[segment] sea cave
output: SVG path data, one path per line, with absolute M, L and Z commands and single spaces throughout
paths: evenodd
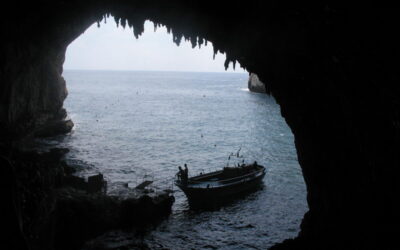
M 1 42 L 0 143 L 3 204 L 2 217 L 6 231 L 4 243 L 14 249 L 31 249 L 30 244 L 50 249 L 57 248 L 58 239 L 46 233 L 50 229 L 41 227 L 27 228 L 25 219 L 50 220 L 51 197 L 47 196 L 57 183 L 57 169 L 47 167 L 57 160 L 60 152 L 53 152 L 46 160 L 34 155 L 21 155 L 18 150 L 35 137 L 47 132 L 64 133 L 72 129 L 71 121 L 67 120 L 63 103 L 67 95 L 66 82 L 62 76 L 66 50 L 69 44 L 82 34 L 88 27 L 111 14 L 120 25 L 132 27 L 135 37 L 142 35 L 145 20 L 166 26 L 178 44 L 182 38 L 190 40 L 193 46 L 199 46 L 206 40 L 213 42 L 215 53 L 219 51 L 227 55 L 226 65 L 237 62 L 249 72 L 256 73 L 265 85 L 266 92 L 275 98 L 281 109 L 281 114 L 294 134 L 298 160 L 301 167 L 307 189 L 307 201 L 309 210 L 304 216 L 298 236 L 279 243 L 269 249 L 394 249 L 397 230 L 398 193 L 399 185 L 395 174 L 400 162 L 400 94 L 398 66 L 398 40 L 395 30 L 399 22 L 396 10 L 370 7 L 353 9 L 327 4 L 286 6 L 275 1 L 221 1 L 217 3 L 208 1 L 190 2 L 177 0 L 171 1 L 102 0 L 98 1 L 56 1 L 13 2 L 1 18 L 2 29 L 5 33 Z M 34 243 L 26 241 L 26 232 L 35 232 L 38 236 Z M 34 208 L 20 209 L 28 199 Z M 105 199 L 98 202 L 114 205 L 113 201 Z M 101 232 L 103 224 L 99 224 L 97 229 Z M 82 235 L 83 239 L 94 235 Z M 29 184 L 27 180 L 37 181 Z

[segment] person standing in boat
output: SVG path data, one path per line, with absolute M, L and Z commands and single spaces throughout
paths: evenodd
M 258 169 L 258 166 L 257 161 L 254 161 L 253 166 L 254 169 Z
M 184 177 L 184 172 L 181 167 L 182 166 L 177 167 L 179 168 L 179 170 L 176 175 L 179 181 L 182 181 Z
M 188 170 L 186 162 L 184 165 L 183 177 L 182 180 L 185 185 L 187 184 L 188 178 Z

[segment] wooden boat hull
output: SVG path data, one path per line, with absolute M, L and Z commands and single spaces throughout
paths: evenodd
M 259 188 L 265 175 L 264 168 L 263 171 L 247 178 L 244 178 L 236 182 L 225 185 L 210 187 L 194 187 L 190 185 L 184 185 L 178 181 L 174 183 L 184 192 L 187 197 L 189 202 L 191 205 L 195 204 L 196 206 L 204 204 L 205 205 L 219 203 L 231 200 L 241 195 L 255 190 Z

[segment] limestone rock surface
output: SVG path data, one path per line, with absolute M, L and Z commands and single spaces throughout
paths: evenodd
M 260 81 L 257 75 L 253 73 L 250 73 L 248 83 L 248 89 L 253 92 L 262 93 L 266 93 L 266 88 L 264 83 Z

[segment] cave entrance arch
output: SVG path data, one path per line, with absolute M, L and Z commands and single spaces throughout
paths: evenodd
M 79 130 L 86 125 L 88 129 L 81 135 L 84 141 L 76 142 L 76 138 L 71 140 L 72 146 L 81 145 L 86 141 L 97 145 L 97 149 L 93 148 L 74 148 L 85 152 L 98 151 L 97 154 L 89 155 L 86 161 L 96 159 L 105 162 L 108 158 L 101 157 L 109 154 L 113 154 L 112 160 L 115 164 L 117 169 L 98 169 L 119 181 L 130 182 L 131 187 L 138 184 L 138 178 L 146 174 L 146 169 L 139 169 L 139 162 L 151 162 L 150 158 L 160 158 L 152 163 L 169 169 L 168 175 L 173 175 L 177 165 L 184 164 L 174 159 L 167 159 L 170 163 L 164 164 L 169 153 L 182 160 L 182 151 L 191 147 L 196 147 L 196 143 L 203 144 L 198 149 L 206 153 L 194 152 L 190 153 L 202 155 L 189 159 L 189 166 L 198 165 L 207 165 L 225 162 L 229 151 L 233 151 L 243 146 L 242 152 L 249 155 L 248 160 L 264 157 L 270 159 L 265 164 L 272 165 L 270 174 L 266 179 L 275 181 L 267 186 L 261 196 L 255 196 L 242 206 L 248 209 L 257 209 L 259 214 L 268 214 L 264 219 L 257 222 L 255 218 L 243 226 L 249 228 L 252 233 L 246 233 L 257 238 L 264 235 L 264 241 L 258 241 L 255 246 L 260 247 L 277 243 L 288 237 L 294 237 L 298 231 L 301 218 L 306 210 L 305 197 L 305 188 L 293 143 L 293 136 L 280 114 L 279 107 L 272 98 L 264 95 L 252 94 L 239 89 L 247 87 L 247 74 L 241 76 L 230 74 L 205 74 L 197 73 L 193 76 L 187 73 L 176 75 L 169 73 L 146 72 L 145 74 L 164 78 L 165 81 L 181 81 L 179 77 L 200 78 L 199 87 L 205 90 L 193 89 L 191 96 L 183 98 L 181 103 L 174 103 L 173 98 L 164 102 L 156 103 L 159 109 L 172 103 L 174 107 L 167 108 L 163 112 L 171 112 L 175 109 L 179 110 L 180 106 L 192 108 L 197 107 L 196 113 L 205 113 L 197 118 L 182 109 L 180 115 L 192 118 L 184 120 L 175 119 L 173 123 L 164 121 L 161 113 L 143 114 L 149 116 L 153 115 L 157 116 L 156 120 L 147 119 L 136 114 L 141 112 L 136 110 L 135 119 L 127 121 L 124 119 L 119 122 L 113 121 L 121 126 L 113 126 L 112 118 L 106 116 L 109 112 L 117 117 L 118 110 L 124 110 L 122 116 L 126 117 L 132 114 L 123 106 L 138 107 L 141 103 L 164 98 L 157 95 L 145 98 L 152 91 L 143 88 L 143 82 L 138 88 L 130 89 L 129 85 L 116 86 L 114 90 L 110 88 L 105 92 L 96 93 L 105 88 L 107 84 L 112 85 L 114 80 L 108 81 L 103 85 L 102 80 L 112 78 L 116 81 L 143 77 L 143 73 L 130 76 L 128 72 L 112 72 L 98 76 L 92 71 L 86 82 L 93 88 L 93 92 L 87 94 L 86 98 L 91 98 L 92 102 L 75 106 L 72 100 L 67 99 L 66 109 L 79 117 L 71 118 L 76 122 L 81 119 L 77 124 Z M 168 130 L 162 130 L 165 126 L 176 126 L 189 127 L 191 131 L 184 131 L 177 134 L 194 135 L 188 139 L 182 138 L 167 145 L 163 148 L 157 148 L 157 144 L 165 143 L 169 137 L 177 137 Z M 242 129 L 230 131 L 231 135 L 222 135 L 220 139 L 215 134 L 218 128 L 224 133 L 223 127 L 234 128 L 232 124 L 222 122 L 215 124 L 218 119 L 242 120 L 244 124 Z M 78 92 L 79 73 L 66 71 L 64 75 L 70 90 L 70 97 Z M 213 122 L 206 119 L 214 113 L 221 115 L 218 110 L 201 107 L 205 103 L 228 110 L 235 109 L 233 113 L 224 117 L 215 117 Z M 218 219 L 210 224 L 202 222 L 197 218 L 186 219 L 185 223 L 196 223 L 202 227 L 203 233 L 207 231 L 206 226 L 217 230 Z M 169 233 L 174 238 L 173 232 L 176 228 L 182 215 L 178 213 L 170 220 Z M 223 95 L 220 89 L 215 89 L 215 85 L 207 85 L 207 81 L 216 81 L 212 78 L 222 79 L 218 86 L 222 88 L 227 88 L 231 97 Z M 240 203 L 228 208 L 227 214 L 246 217 L 247 215 L 240 212 Z M 134 123 L 144 123 L 145 125 L 127 134 L 120 134 L 128 128 L 123 126 Z M 133 162 L 130 151 L 151 156 Z M 129 93 L 132 98 L 141 99 L 139 103 L 128 103 L 125 94 Z M 205 129 L 198 125 L 204 121 L 215 128 Z M 128 134 L 145 134 L 146 136 L 134 136 L 127 140 L 119 140 L 123 137 L 128 137 Z M 228 98 L 227 104 L 218 104 L 217 97 Z M 228 139 L 236 135 L 246 142 L 231 141 Z M 180 194 L 178 202 L 181 210 L 184 202 L 184 197 Z M 271 137 L 263 137 L 271 129 L 276 130 Z M 129 143 L 143 144 L 138 147 L 128 148 Z M 161 232 L 155 231 L 155 238 L 162 239 Z M 78 158 L 89 154 L 80 155 L 74 149 L 72 153 Z M 224 85 L 223 81 L 234 82 L 233 91 L 231 85 Z M 240 106 L 234 106 L 242 98 L 246 101 Z M 199 101 L 193 106 L 186 105 L 188 101 Z M 109 96 L 114 97 L 102 103 L 100 99 Z M 256 105 L 250 111 L 243 105 Z M 115 163 L 123 157 L 129 162 Z M 169 89 L 183 88 L 183 85 L 176 86 L 172 85 Z M 260 120 L 270 114 L 273 119 Z M 119 151 L 127 151 L 125 155 L 115 154 Z M 105 134 L 116 134 L 116 139 Z M 256 144 L 260 146 L 255 149 L 249 146 Z M 276 144 L 280 147 L 271 147 L 267 144 Z M 245 247 L 246 242 L 242 241 L 239 246 Z M 157 128 L 148 130 L 144 128 L 153 126 Z M 164 178 L 168 178 L 165 173 L 159 172 Z M 91 116 L 90 119 L 82 119 L 83 116 Z M 121 178 L 120 171 L 124 172 L 125 177 Z M 193 248 L 199 242 L 191 242 Z M 86 101 L 85 97 L 81 94 L 80 99 Z M 221 239 L 217 237 L 212 239 L 217 242 Z M 281 225 L 271 229 L 270 225 Z M 168 96 L 175 96 L 172 90 Z M 129 175 L 136 175 L 134 181 Z M 240 113 L 250 113 L 249 117 Z M 115 140 L 114 145 L 106 145 Z M 172 147 L 182 147 L 177 151 Z M 206 151 L 216 151 L 214 155 Z M 76 130 L 73 137 L 79 136 Z M 237 84 L 238 78 L 243 85 Z M 89 139 L 94 136 L 101 139 Z M 126 168 L 130 164 L 129 168 L 121 170 L 117 168 Z M 263 125 L 256 125 L 259 120 Z M 160 140 L 156 143 L 152 143 L 153 140 Z M 201 169 L 193 169 L 196 173 Z M 286 228 L 285 233 L 280 228 Z M 236 227 L 241 228 L 240 222 Z M 94 85 L 101 85 L 97 89 Z M 191 91 L 186 88 L 182 91 Z M 180 130 L 174 127 L 173 131 Z M 164 242 L 168 245 L 173 242 Z M 199 233 L 199 238 L 204 237 Z M 245 138 L 251 138 L 247 142 Z M 235 234 L 240 232 L 233 230 Z M 157 123 L 162 125 L 157 127 Z M 268 229 L 268 231 L 259 228 Z

